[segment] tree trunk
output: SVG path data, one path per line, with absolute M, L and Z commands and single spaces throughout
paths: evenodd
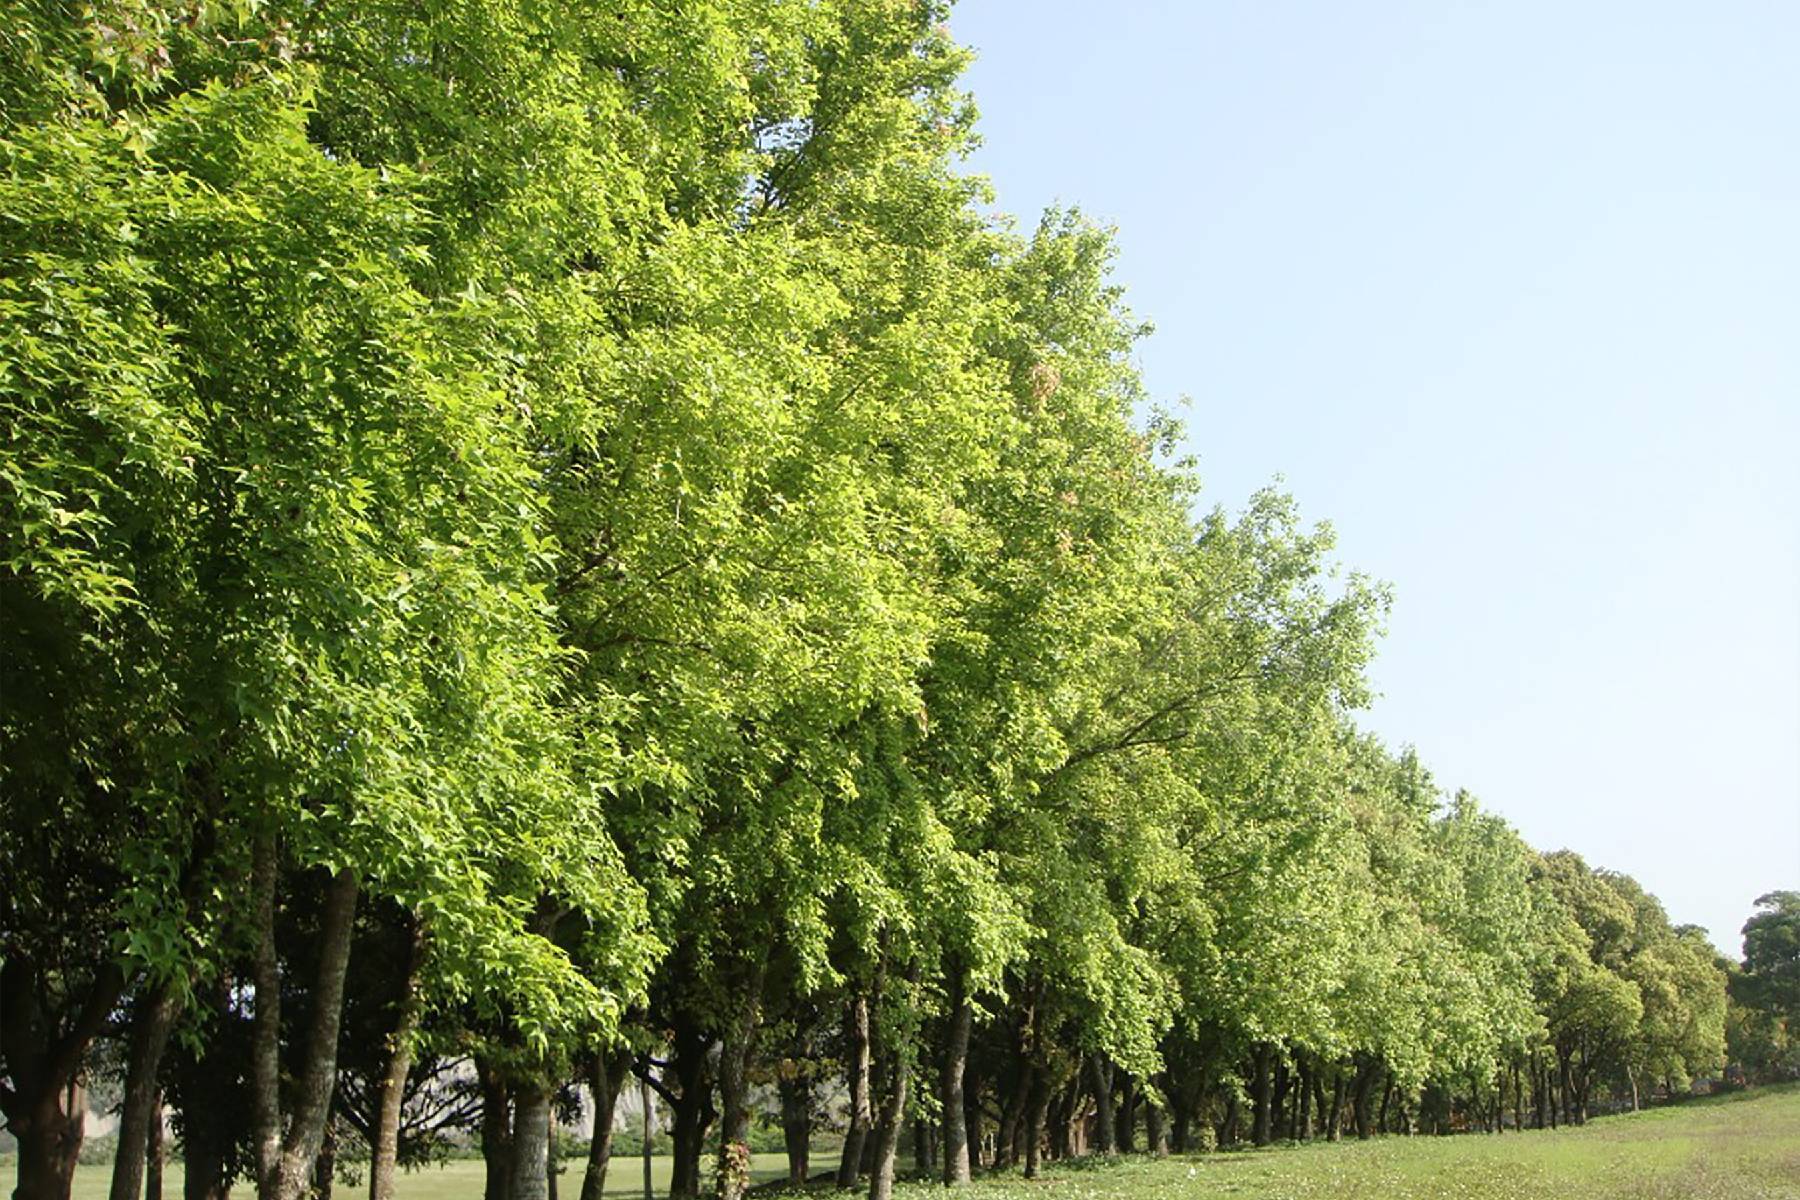
M 254 842 L 251 880 L 253 912 L 257 936 L 252 973 L 253 988 L 252 1083 L 251 1107 L 257 1192 L 261 1200 L 274 1200 L 280 1184 L 282 1125 L 280 1105 L 280 977 L 275 938 L 275 918 L 278 871 L 277 849 L 273 833 L 259 833 Z
M 311 1018 L 293 1091 L 293 1109 L 284 1134 L 280 1100 L 280 975 L 275 942 L 275 916 L 278 863 L 273 837 L 264 835 L 257 839 L 253 858 L 252 885 L 258 934 L 253 974 L 255 989 L 252 1064 L 252 1106 L 259 1200 L 300 1200 L 308 1187 L 322 1147 L 336 1084 L 338 1043 L 358 887 L 356 874 L 344 867 L 329 881 L 320 917 L 317 976 L 313 982 Z
M 310 1194 L 313 1200 L 331 1200 L 335 1177 L 335 1161 L 336 1145 L 335 1128 L 328 1121 L 322 1138 L 319 1152 L 311 1168 Z
M 640 1083 L 640 1097 L 642 1112 L 641 1147 L 643 1200 L 653 1200 L 653 1141 L 655 1121 L 654 1110 L 655 1093 L 649 1078 L 650 1064 L 645 1062 Z
M 1037 1178 L 1040 1168 L 1044 1137 L 1045 1117 L 1049 1099 L 1049 1081 L 1047 1069 L 1039 1065 L 1033 1067 L 1027 1093 L 1024 1126 L 1024 1177 L 1031 1179 Z
M 1354 1117 L 1357 1135 L 1360 1140 L 1368 1140 L 1372 1135 L 1370 1105 L 1372 1087 L 1380 1070 L 1378 1061 L 1371 1059 L 1360 1066 L 1355 1079 L 1353 1099 Z
M 1255 1146 L 1267 1146 L 1272 1142 L 1271 1083 L 1272 1051 L 1268 1043 L 1258 1043 L 1253 1051 L 1251 1096 L 1253 1105 L 1252 1137 Z
M 610 1159 L 615 1109 L 620 1090 L 629 1072 L 631 1059 L 630 1050 L 620 1049 L 611 1051 L 595 1051 L 589 1065 L 589 1087 L 594 1106 L 593 1128 L 580 1200 L 602 1200 Z
M 870 1049 L 870 1019 L 867 996 L 859 994 L 852 998 L 847 1008 L 845 1028 L 849 1098 L 849 1124 L 844 1143 L 836 1183 L 839 1188 L 853 1188 L 857 1183 L 864 1146 L 871 1123 L 871 1103 L 869 1088 L 871 1066 Z
M 423 1005 L 420 983 L 425 953 L 425 933 L 422 923 L 409 913 L 411 928 L 408 963 L 396 1009 L 394 1028 L 388 1039 L 388 1059 L 382 1076 L 377 1083 L 369 1185 L 369 1200 L 392 1200 L 396 1174 L 399 1130 L 413 1051 L 413 1039 L 421 1018 Z
M 512 1130 L 511 1100 L 510 1091 L 505 1080 L 491 1063 L 477 1056 L 476 1066 L 482 1093 L 481 1143 L 485 1165 L 484 1200 L 508 1200 L 510 1182 Z
M 1118 1071 L 1117 1076 L 1119 1098 L 1114 1133 L 1115 1143 L 1120 1153 L 1133 1153 L 1136 1149 L 1136 1111 L 1138 1095 L 1135 1078 L 1130 1072 Z
M 163 1095 L 160 1088 L 154 1097 L 152 1107 L 153 1114 L 148 1133 L 146 1152 L 144 1191 L 144 1200 L 163 1200 L 164 1171 L 166 1163 L 166 1150 L 163 1111 Z
M 515 1087 L 512 1121 L 510 1167 L 508 1178 L 508 1200 L 548 1200 L 548 1145 L 551 1134 L 551 1088 L 539 1079 Z
M 810 1138 L 813 1113 L 813 1092 L 811 1078 L 797 1073 L 793 1078 L 781 1078 L 778 1082 L 784 1140 L 788 1161 L 788 1179 L 790 1184 L 798 1186 L 806 1183 L 809 1172 Z
M 164 1050 L 180 1008 L 171 984 L 166 980 L 157 984 L 144 996 L 133 1021 L 109 1200 L 139 1200 L 153 1123 L 160 1126 L 161 1116 L 158 1075 Z
M 718 1200 L 741 1200 L 750 1183 L 748 1079 L 749 1061 L 759 1017 L 762 971 L 759 964 L 752 971 L 738 1012 L 726 1028 L 720 1054 L 720 1088 L 723 1108 L 719 1158 L 715 1180 Z
M 943 1181 L 948 1186 L 965 1186 L 972 1178 L 964 1097 L 964 1080 L 972 1021 L 972 1006 L 965 993 L 965 981 L 960 969 L 953 968 L 949 975 L 949 1016 L 944 1057 L 940 1077 L 940 1097 L 942 1116 Z
M 1113 1065 L 1105 1053 L 1096 1051 L 1089 1055 L 1087 1061 L 1091 1090 L 1096 1102 L 1093 1145 L 1094 1154 L 1113 1155 L 1116 1147 L 1112 1101 Z
M 700 1167 L 706 1135 L 716 1113 L 712 1106 L 712 1080 L 708 1060 L 711 1039 L 691 1019 L 682 1018 L 676 1024 L 672 1065 L 679 1089 L 673 1104 L 671 1200 L 696 1200 L 699 1194 Z
M 875 1135 L 875 1159 L 871 1173 L 869 1200 L 891 1200 L 899 1137 L 905 1115 L 910 1068 L 903 1049 L 897 1046 L 888 1054 L 883 1074 L 887 1089 L 886 1100 L 882 1107 Z
M 1146 1150 L 1155 1157 L 1166 1157 L 1169 1151 L 1168 1136 L 1164 1111 L 1160 1105 L 1154 1102 L 1146 1101 L 1145 1108 Z

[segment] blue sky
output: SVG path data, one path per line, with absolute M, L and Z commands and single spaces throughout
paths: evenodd
M 1639 880 L 1730 952 L 1758 893 L 1800 886 L 1800 3 L 1772 2 L 1511 4 L 1088 3 L 964 0 L 951 28 L 981 55 L 969 75 L 985 141 L 973 163 L 1027 228 L 1046 204 L 1069 203 L 1118 228 L 1118 275 L 1136 312 L 1157 325 L 1140 358 L 1153 393 L 1182 410 L 1211 502 L 1233 507 L 1279 475 L 1307 514 L 1336 526 L 1343 562 L 1393 583 L 1398 600 L 1374 676 L 1383 697 L 1364 723 L 1394 744 L 1413 743 L 1446 787 L 1467 787 L 1543 849 L 1567 846 Z

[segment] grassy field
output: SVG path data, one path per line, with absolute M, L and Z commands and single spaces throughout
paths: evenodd
M 1086 1161 L 1054 1166 L 1037 1182 L 1013 1176 L 977 1178 L 968 1200 L 1177 1200 L 1216 1197 L 1251 1200 L 1557 1200 L 1800 1200 L 1800 1086 L 1701 1100 L 1683 1106 L 1597 1120 L 1585 1128 L 1517 1135 L 1379 1139 L 1368 1143 L 1316 1144 L 1163 1159 L 1136 1158 L 1110 1163 Z M 399 1200 L 480 1200 L 483 1165 L 463 1160 L 401 1177 Z M 104 1200 L 109 1169 L 85 1166 L 78 1174 L 73 1200 Z M 623 1195 L 641 1191 L 641 1159 L 615 1163 L 608 1190 Z M 760 1182 L 785 1175 L 783 1155 L 756 1155 L 753 1172 Z M 900 1197 L 920 1200 L 943 1193 L 933 1184 L 911 1183 L 900 1187 Z M 573 1198 L 579 1191 L 580 1163 L 570 1163 L 561 1181 L 561 1195 Z M 667 1186 L 668 1159 L 657 1159 L 655 1178 L 659 1190 Z M 179 1200 L 179 1167 L 172 1165 L 167 1194 Z M 833 1164 L 821 1159 L 814 1170 L 823 1174 Z M 350 1200 L 358 1192 L 344 1187 L 338 1196 Z
M 455 1160 L 413 1172 L 402 1172 L 397 1184 L 397 1200 L 482 1200 L 485 1167 L 481 1160 Z M 110 1165 L 85 1165 L 78 1167 L 71 1200 L 106 1200 L 112 1171 Z M 642 1196 L 642 1159 L 615 1159 L 608 1173 L 607 1195 Z M 753 1155 L 752 1174 L 756 1183 L 786 1178 L 787 1156 L 777 1153 Z M 579 1197 L 585 1160 L 566 1161 L 559 1182 L 559 1196 L 571 1200 Z M 672 1161 L 664 1155 L 652 1158 L 653 1186 L 659 1197 L 667 1193 Z M 181 1200 L 182 1164 L 173 1161 L 166 1167 L 164 1193 L 167 1200 Z M 335 1200 L 366 1200 L 367 1186 L 339 1185 L 334 1191 Z M 811 1166 L 816 1175 L 836 1168 L 836 1155 L 813 1155 Z M 9 1191 L 13 1164 L 0 1157 L 0 1190 Z M 254 1188 L 241 1183 L 232 1191 L 232 1200 L 253 1200 Z

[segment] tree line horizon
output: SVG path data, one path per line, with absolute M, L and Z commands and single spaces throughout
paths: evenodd
M 1071 1155 L 1395 1131 L 1550 1127 L 1719 1075 L 1779 1079 L 1799 1068 L 1800 892 L 1765 895 L 1735 964 L 1627 877 L 1528 846 L 1509 825 L 1356 727 L 1388 589 L 1334 563 L 1332 534 L 1271 489 L 1235 513 L 1204 507 L 1179 424 L 1144 396 L 1108 231 L 1064 210 L 1020 233 L 961 164 L 976 134 L 959 48 L 937 0 L 699 0 L 694 4 L 144 0 L 22 1 L 0 30 L 0 1112 L 18 1143 L 14 1200 L 69 1200 L 90 1081 L 117 1081 L 120 1122 L 109 1200 L 160 1200 L 165 1109 L 184 1160 L 184 1200 L 222 1200 L 238 1180 L 267 1200 L 326 1194 L 338 1165 L 365 1162 L 371 1200 L 460 1129 L 484 1149 L 487 1200 L 547 1200 L 559 1116 L 584 1089 L 604 1119 L 627 1082 L 654 1089 L 671 1118 L 674 1199 L 742 1200 L 757 1120 L 781 1124 L 799 1181 L 826 1090 L 849 1096 L 838 1184 L 888 1200 L 903 1140 L 944 1183 Z M 589 1148 L 582 1200 L 599 1200 L 610 1152 L 605 1118 Z M 467 1060 L 470 1086 L 446 1092 L 443 1064 Z

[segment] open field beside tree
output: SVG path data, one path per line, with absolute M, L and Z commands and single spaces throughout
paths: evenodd
M 1673 1107 L 1605 1119 L 1543 1137 L 1483 1136 L 1388 1138 L 1343 1147 L 1287 1145 L 1219 1154 L 1072 1162 L 1049 1170 L 1037 1181 L 982 1176 L 969 1191 L 983 1200 L 1209 1200 L 1424 1200 L 1451 1195 L 1461 1200 L 1527 1200 L 1577 1194 L 1589 1200 L 1792 1200 L 1800 1195 L 1800 1088 L 1790 1085 L 1691 1101 Z M 481 1163 L 463 1160 L 402 1175 L 396 1183 L 399 1200 L 478 1200 L 482 1193 Z M 74 1200 L 106 1200 L 108 1167 L 84 1167 L 77 1171 Z M 760 1184 L 786 1173 L 782 1155 L 756 1155 L 753 1175 Z M 940 1185 L 900 1181 L 895 1193 L 920 1200 L 941 1194 Z M 608 1194 L 633 1195 L 636 1167 L 615 1180 Z M 669 1159 L 657 1158 L 657 1191 L 667 1186 Z

